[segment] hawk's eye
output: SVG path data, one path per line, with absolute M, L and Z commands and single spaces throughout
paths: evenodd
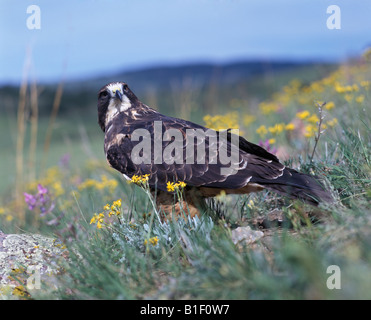
M 102 98 L 106 98 L 108 96 L 108 92 L 106 91 L 104 91 L 100 93 L 99 98 L 101 99 Z

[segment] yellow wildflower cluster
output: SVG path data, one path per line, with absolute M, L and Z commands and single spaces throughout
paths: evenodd
M 167 191 L 169 192 L 173 192 L 175 191 L 184 189 L 186 187 L 186 183 L 182 181 L 176 183 L 172 182 L 168 181 L 170 182 L 167 182 Z
M 147 240 L 148 239 L 144 240 L 144 245 L 147 246 L 149 242 L 152 246 L 156 246 L 159 240 L 160 239 L 156 236 L 157 237 L 153 237 Z
M 268 131 L 265 125 L 261 125 L 256 131 L 259 135 L 263 137 L 264 136 L 268 133 Z
M 99 190 L 108 189 L 110 193 L 113 193 L 116 188 L 118 184 L 118 182 L 114 179 L 108 179 L 107 176 L 103 175 L 101 177 L 101 181 L 100 181 L 93 179 L 86 179 L 85 181 L 78 185 L 78 190 L 81 191 L 85 189 L 88 189 L 93 188 Z
M 285 130 L 287 131 L 291 131 L 295 129 L 295 125 L 293 123 L 289 123 L 285 126 Z
M 90 222 L 90 224 L 97 224 L 97 228 L 100 229 L 102 228 L 104 220 L 105 215 L 103 214 L 105 213 L 101 213 L 97 214 L 95 213 Z
M 216 116 L 207 115 L 203 118 L 206 127 L 216 130 L 229 129 L 238 129 L 239 127 L 239 113 L 237 112 L 230 112 L 224 115 L 214 115 Z
M 307 110 L 303 110 L 305 111 L 299 112 L 296 114 L 297 118 L 298 118 L 305 121 L 313 124 L 317 124 L 319 121 L 319 119 L 316 113 L 310 114 L 311 113 Z
M 264 101 L 259 104 L 259 110 L 262 115 L 281 112 L 283 108 L 290 106 L 308 106 L 308 109 L 297 113 L 296 118 L 305 121 L 307 128 L 305 131 L 305 136 L 312 136 L 314 130 L 310 125 L 317 124 L 319 120 L 317 115 L 312 113 L 313 104 L 318 98 L 331 95 L 336 97 L 335 93 L 341 93 L 343 98 L 349 103 L 354 102 L 363 105 L 368 95 L 364 92 L 370 89 L 369 72 L 369 68 L 365 68 L 365 64 L 356 64 L 354 65 L 345 65 L 340 67 L 326 77 L 316 81 L 314 81 L 307 85 L 302 84 L 299 80 L 293 80 L 280 91 L 272 95 L 272 99 Z M 297 120 L 293 120 L 283 128 L 280 123 L 270 127 L 262 125 L 255 130 L 262 137 L 271 134 L 276 135 L 281 132 L 294 130 L 296 125 Z M 328 101 L 322 108 L 328 111 L 335 109 L 337 102 L 333 101 Z M 330 124 L 335 123 L 331 119 Z M 300 133 L 304 133 L 304 131 L 298 131 Z
M 339 93 L 345 93 L 358 92 L 359 90 L 359 86 L 357 84 L 342 86 L 337 82 L 335 85 L 335 91 Z
M 283 123 L 280 123 L 276 124 L 274 126 L 268 127 L 268 130 L 271 134 L 276 135 L 277 135 L 284 131 L 285 127 L 285 124 Z
M 105 215 L 108 211 L 108 217 L 110 217 L 114 215 L 116 216 L 120 216 L 121 214 L 121 209 L 122 203 L 121 199 L 118 199 L 111 204 L 107 204 L 103 207 L 104 211 L 98 214 L 96 212 L 90 221 L 90 224 L 96 224 L 97 228 L 100 229 L 102 228 L 104 224 Z
M 255 133 L 259 134 L 262 137 L 264 137 L 268 132 L 273 135 L 275 136 L 280 134 L 285 131 L 291 131 L 295 129 L 295 124 L 290 122 L 291 123 L 286 124 L 282 123 L 278 123 L 272 126 L 268 127 L 267 127 L 264 125 L 259 126 Z
M 145 186 L 147 183 L 149 179 L 150 174 L 144 174 L 146 175 L 142 175 L 138 176 L 139 175 L 133 175 L 130 181 L 130 183 L 134 183 L 141 186 Z
M 365 96 L 363 93 L 358 92 L 363 89 L 366 91 L 368 90 L 370 85 L 370 81 L 362 80 L 359 84 L 355 83 L 351 85 L 347 85 L 343 86 L 339 84 L 341 83 L 336 83 L 335 88 L 336 92 L 344 94 L 344 99 L 349 103 L 353 101 L 354 100 L 358 103 L 362 104 L 364 102 Z M 356 97 L 355 93 L 359 93 Z
M 303 120 L 309 117 L 310 113 L 309 111 L 305 110 L 300 112 L 299 111 L 296 115 L 299 119 Z
M 112 203 L 112 205 L 107 204 L 102 208 L 107 211 L 108 211 L 109 218 L 110 217 L 113 215 L 119 216 L 121 213 L 121 207 L 122 203 L 120 198 Z
M 304 128 L 304 132 L 303 133 L 304 137 L 309 138 L 313 137 L 318 130 L 318 125 L 320 120 L 317 114 L 313 113 L 312 115 L 308 110 L 303 110 L 305 111 L 298 112 L 296 115 L 297 118 L 304 121 L 306 124 Z M 337 120 L 338 119 L 334 118 L 333 119 L 321 124 L 321 130 L 327 129 L 328 126 L 332 127 L 336 125 L 337 124 Z M 327 104 L 326 103 L 325 107 L 330 104 L 330 109 L 332 108 L 331 104 L 335 103 L 331 102 Z M 323 103 L 318 102 L 319 105 L 323 105 Z

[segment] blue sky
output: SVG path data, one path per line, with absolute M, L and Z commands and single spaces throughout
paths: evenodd
M 371 42 L 371 1 L 367 0 L 220 0 L 135 0 L 128 1 L 98 0 L 67 0 L 61 1 L 43 0 L 0 0 L 0 84 L 21 82 L 27 49 L 31 52 L 32 66 L 29 70 L 30 77 L 34 77 L 39 81 L 58 81 L 63 77 L 67 79 L 82 78 L 161 64 L 175 64 L 200 61 L 221 62 L 254 59 L 277 60 L 315 60 L 340 61 L 354 55 L 359 55 Z M 329 30 L 325 24 L 329 16 L 326 12 L 327 6 L 337 4 L 341 10 L 341 30 Z M 38 5 L 41 12 L 41 30 L 29 30 L 25 24 L 29 15 L 25 12 L 30 4 Z

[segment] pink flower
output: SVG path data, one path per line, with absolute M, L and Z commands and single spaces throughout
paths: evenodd
M 48 189 L 44 187 L 40 184 L 38 184 L 37 189 L 38 187 L 38 192 L 40 195 L 45 194 L 48 192 Z

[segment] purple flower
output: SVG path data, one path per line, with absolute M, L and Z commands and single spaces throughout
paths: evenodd
M 28 208 L 31 210 L 33 210 L 35 207 L 37 201 L 36 197 L 30 194 L 26 193 L 24 193 L 25 201 L 28 205 Z
M 48 189 L 44 187 L 40 184 L 39 183 L 37 187 L 38 189 L 38 193 L 41 195 L 46 194 L 48 191 Z
M 34 195 L 26 193 L 24 193 L 25 201 L 28 206 L 29 210 L 33 210 L 38 209 L 41 217 L 44 216 L 49 213 L 54 209 L 55 205 L 53 201 L 51 200 L 48 189 L 40 184 L 38 184 L 37 188 L 38 192 Z

